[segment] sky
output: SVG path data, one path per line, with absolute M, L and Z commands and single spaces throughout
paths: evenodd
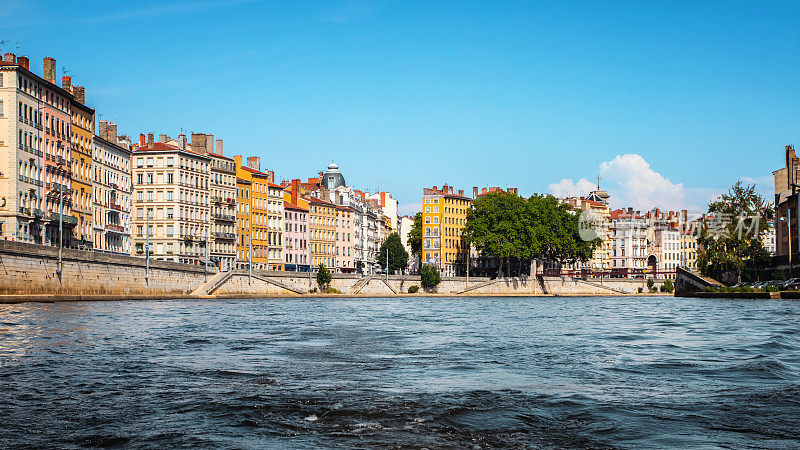
M 176 136 L 182 131 L 211 133 L 225 141 L 225 153 L 262 156 L 262 168 L 274 170 L 278 179 L 313 177 L 335 159 L 351 187 L 392 192 L 404 214 L 418 210 L 423 187 L 450 185 L 471 193 L 472 186 L 518 187 L 522 194 L 586 195 L 598 183 L 612 194 L 612 207 L 704 210 L 708 201 L 741 179 L 772 199 L 772 172 L 783 165 L 785 144 L 800 143 L 800 73 L 800 3 L 792 2 L 546 2 L 337 0 L 317 1 L 198 0 L 116 2 L 72 1 L 68 5 L 34 0 L 5 0 L 0 15 L 0 50 L 29 56 L 33 71 L 41 75 L 43 56 L 56 57 L 59 77 L 65 67 L 75 84 L 85 85 L 87 102 L 102 120 L 115 120 L 121 133 L 133 136 L 151 131 Z

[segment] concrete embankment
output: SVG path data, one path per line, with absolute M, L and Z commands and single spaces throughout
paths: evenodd
M 55 248 L 8 241 L 0 241 L 0 302 L 142 299 L 259 297 L 308 297 L 316 287 L 316 281 L 306 273 L 280 272 L 226 272 L 218 273 L 212 267 L 206 275 L 203 267 L 176 263 L 151 260 L 148 271 L 143 258 L 67 249 L 63 250 L 62 269 L 59 274 L 58 252 Z M 334 274 L 330 286 L 348 297 L 423 296 L 527 296 L 554 295 L 622 295 L 635 294 L 644 285 L 642 280 L 599 279 L 583 280 L 566 277 L 520 277 L 491 279 L 479 277 L 461 278 L 445 277 L 437 287 L 432 289 L 421 289 L 415 294 L 408 294 L 410 286 L 420 287 L 420 276 L 363 276 L 352 274 Z

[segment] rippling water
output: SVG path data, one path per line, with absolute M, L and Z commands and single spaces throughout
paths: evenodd
M 735 447 L 785 448 L 800 447 L 800 302 L 655 298 L 445 298 L 77 302 L 73 303 L 0 305 L 0 447 L 134 446 L 139 447 L 403 447 Z

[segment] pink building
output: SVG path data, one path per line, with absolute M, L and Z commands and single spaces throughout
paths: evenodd
M 304 206 L 284 201 L 284 232 L 283 236 L 284 244 L 284 266 L 286 271 L 309 271 L 309 266 L 308 229 L 309 211 L 308 206 Z

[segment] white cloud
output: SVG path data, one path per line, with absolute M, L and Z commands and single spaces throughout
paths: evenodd
M 612 205 L 616 207 L 630 206 L 638 210 L 645 211 L 655 207 L 665 210 L 679 210 L 685 206 L 685 191 L 683 183 L 673 183 L 668 179 L 658 172 L 654 171 L 641 155 L 635 154 L 616 155 L 613 160 L 600 163 L 600 175 L 610 185 L 609 192 L 616 194 L 616 198 L 612 197 Z
M 547 186 L 550 193 L 559 198 L 569 197 L 573 197 L 575 196 L 580 197 L 588 195 L 592 191 L 596 189 L 596 185 L 584 178 L 582 178 L 575 182 L 571 179 L 563 179 L 557 183 L 552 183 Z
M 761 195 L 769 202 L 774 202 L 774 176 L 771 174 L 755 178 L 745 177 L 738 179 L 747 185 L 756 185 L 756 191 Z
M 685 187 L 683 183 L 674 183 L 651 167 L 649 163 L 639 154 L 625 154 L 600 164 L 601 188 L 609 192 L 613 208 L 632 207 L 637 210 L 644 212 L 656 207 L 665 210 L 677 210 L 686 209 L 690 212 L 706 212 L 708 203 L 727 191 L 728 187 Z M 595 183 L 582 178 L 575 182 L 571 179 L 563 179 L 557 183 L 548 184 L 548 190 L 557 197 L 584 196 L 595 189 Z M 771 175 L 739 178 L 746 184 L 755 184 L 758 192 L 768 201 L 773 201 L 773 179 Z

